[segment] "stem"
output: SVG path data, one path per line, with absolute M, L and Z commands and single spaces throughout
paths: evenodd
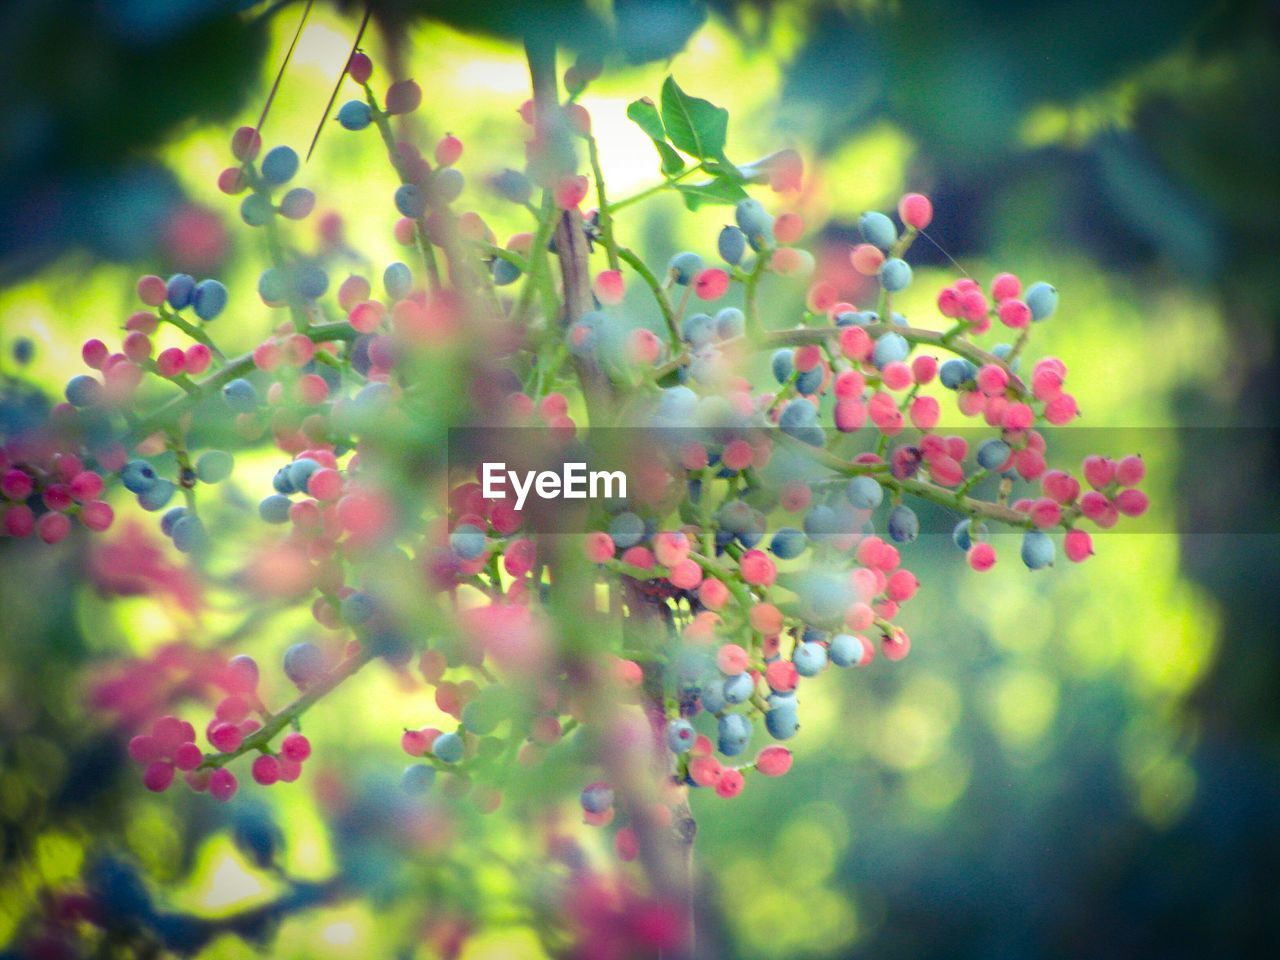
M 672 186 L 701 169 L 699 165 L 696 164 L 687 168 L 683 171 L 673 176 L 665 178 L 662 182 L 642 190 L 635 194 L 616 202 L 609 208 L 610 212 L 615 212 L 660 192 Z
M 597 141 L 589 133 L 586 137 L 590 163 L 596 183 L 597 201 L 601 239 L 605 249 L 611 269 L 619 270 L 618 254 L 614 244 L 611 213 L 607 200 L 604 178 L 600 163 Z
M 236 750 L 223 754 L 207 754 L 199 768 L 217 768 L 252 750 L 263 750 L 277 734 L 290 725 L 309 708 L 356 672 L 372 658 L 372 653 L 364 650 L 340 663 L 300 696 L 277 713 L 269 716 L 261 727 L 245 739 Z
M 668 329 L 673 350 L 679 347 L 681 339 L 673 308 L 663 288 L 654 273 L 641 258 L 628 248 L 619 247 L 616 252 L 620 259 L 633 269 L 642 279 L 650 289 L 658 305 Z
M 756 336 L 764 332 L 758 316 L 757 297 L 757 290 L 760 278 L 771 257 L 771 251 L 765 250 L 758 254 L 754 266 L 745 283 L 745 307 L 744 311 L 747 335 Z

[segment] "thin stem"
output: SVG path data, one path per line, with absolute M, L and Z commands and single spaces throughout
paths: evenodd
M 637 254 L 625 247 L 619 247 L 616 252 L 619 258 L 636 272 L 650 289 L 666 324 L 673 350 L 682 342 L 676 319 L 674 310 L 666 293 L 655 275 L 649 267 Z
M 696 164 L 673 176 L 666 178 L 661 182 L 644 189 L 639 192 L 614 203 L 609 208 L 610 212 L 615 212 L 649 197 L 671 187 L 701 169 L 699 165 Z
M 619 270 L 619 258 L 614 243 L 611 211 L 608 204 L 604 178 L 600 162 L 597 141 L 589 133 L 586 137 L 590 163 L 596 184 L 597 202 L 601 237 L 611 269 Z

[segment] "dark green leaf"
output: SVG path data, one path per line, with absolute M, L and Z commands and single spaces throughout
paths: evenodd
M 702 99 L 688 96 L 669 75 L 664 84 L 661 95 L 661 116 L 671 142 L 680 150 L 699 159 L 715 159 L 722 158 L 727 136 L 728 111 Z
M 693 212 L 705 204 L 734 204 L 748 196 L 738 184 L 724 178 L 716 178 L 700 183 L 677 183 L 676 188 L 681 194 L 688 209 Z

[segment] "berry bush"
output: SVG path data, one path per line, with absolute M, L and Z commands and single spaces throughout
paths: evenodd
M 335 215 L 319 219 L 319 248 L 304 241 L 305 221 L 320 217 L 298 151 L 238 128 L 218 184 L 267 251 L 254 312 L 230 311 L 228 289 L 216 278 L 142 276 L 122 331 L 83 343 L 84 368 L 51 407 L 16 383 L 6 388 L 0 483 L 2 535 L 86 552 L 95 585 L 110 598 L 160 592 L 195 612 L 215 594 L 245 620 L 216 644 L 178 643 L 95 675 L 90 700 L 122 730 L 142 788 L 233 800 L 235 841 L 263 866 L 272 863 L 280 838 L 251 795 L 293 789 L 326 746 L 307 737 L 308 718 L 367 669 L 389 671 L 445 724 L 385 724 L 383 739 L 403 753 L 394 789 L 322 783 L 329 812 L 348 827 L 332 881 L 301 883 L 265 907 L 213 920 L 162 907 L 126 862 L 103 856 L 54 904 L 34 935 L 69 944 L 70 928 L 193 954 L 222 932 L 261 942 L 281 916 L 362 892 L 374 897 L 478 828 L 475 819 L 511 805 L 547 829 L 549 855 L 562 872 L 554 893 L 528 897 L 552 950 L 591 958 L 695 952 L 697 820 L 791 767 L 809 685 L 861 682 L 840 672 L 887 670 L 933 636 L 909 606 L 923 585 L 908 566 L 912 550 L 937 547 L 979 573 L 1005 562 L 1036 572 L 1093 555 L 1093 532 L 1145 513 L 1144 462 L 1132 452 L 1103 450 L 1078 462 L 1055 461 L 1051 432 L 1079 416 L 1064 359 L 1035 355 L 1035 328 L 1079 307 L 1047 281 L 1001 273 L 985 283 L 964 275 L 937 292 L 935 311 L 907 318 L 894 302 L 913 281 L 909 252 L 934 217 L 930 198 L 909 192 L 892 212 L 866 212 L 848 262 L 875 292 L 866 303 L 843 302 L 803 244 L 816 228 L 793 209 L 806 181 L 800 154 L 788 148 L 748 164 L 730 161 L 729 113 L 668 80 L 625 111 L 656 148 L 658 184 L 622 199 L 608 195 L 589 113 L 576 101 L 601 68 L 581 59 L 558 77 L 554 49 L 529 46 L 533 96 L 518 108 L 526 128 L 525 169 L 506 169 L 467 193 L 528 212 L 528 230 L 498 238 L 479 209 L 461 209 L 470 156 L 456 136 L 417 144 L 401 125 L 424 95 L 412 79 L 379 84 L 379 68 L 361 51 L 351 58 L 328 137 L 378 137 L 385 148 L 385 213 L 404 260 L 343 275 L 353 245 Z M 446 452 L 450 426 L 518 436 L 526 454 L 564 455 L 590 431 L 635 430 L 629 496 L 604 499 L 561 528 L 493 497 Z M 627 210 L 660 192 L 677 192 L 691 211 L 715 204 L 727 222 L 700 247 L 651 264 L 627 244 Z M 566 811 L 611 836 L 613 864 L 588 866 L 560 825 Z M 311 626 L 277 658 L 263 617 L 304 610 Z M 803 288 L 806 307 L 795 316 L 768 315 L 758 294 L 772 283 Z M 146 527 L 114 522 L 127 500 L 156 516 Z M 276 465 L 270 481 L 239 468 L 268 449 Z M 226 327 L 258 339 L 242 356 L 222 347 Z M 949 515 L 950 538 L 922 538 L 922 520 Z M 445 923 L 431 934 L 456 948 L 471 928 Z M 526 789 L 529 770 L 545 770 L 554 789 Z M 998 532 L 1017 533 L 1018 548 L 996 551 Z

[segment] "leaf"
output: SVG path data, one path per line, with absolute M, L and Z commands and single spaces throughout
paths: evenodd
M 652 139 L 656 142 L 665 142 L 667 134 L 657 107 L 651 99 L 644 97 L 629 104 L 625 114 L 634 122 Z
M 682 171 L 685 166 L 685 162 L 676 150 L 664 140 L 654 140 L 653 142 L 661 158 L 661 170 L 666 176 L 671 176 Z
M 661 117 L 671 142 L 680 150 L 699 159 L 715 159 L 722 158 L 727 136 L 728 111 L 702 99 L 688 96 L 669 75 L 663 86 L 661 96 Z
M 746 192 L 737 184 L 729 180 L 717 177 L 711 180 L 699 183 L 677 183 L 676 188 L 681 194 L 688 210 L 695 211 L 701 206 L 709 204 L 734 204 L 747 197 Z
M 702 166 L 705 170 L 714 176 L 738 183 L 747 183 L 747 178 L 744 173 L 744 168 L 739 168 L 730 162 L 721 154 L 718 161 L 705 161 Z

